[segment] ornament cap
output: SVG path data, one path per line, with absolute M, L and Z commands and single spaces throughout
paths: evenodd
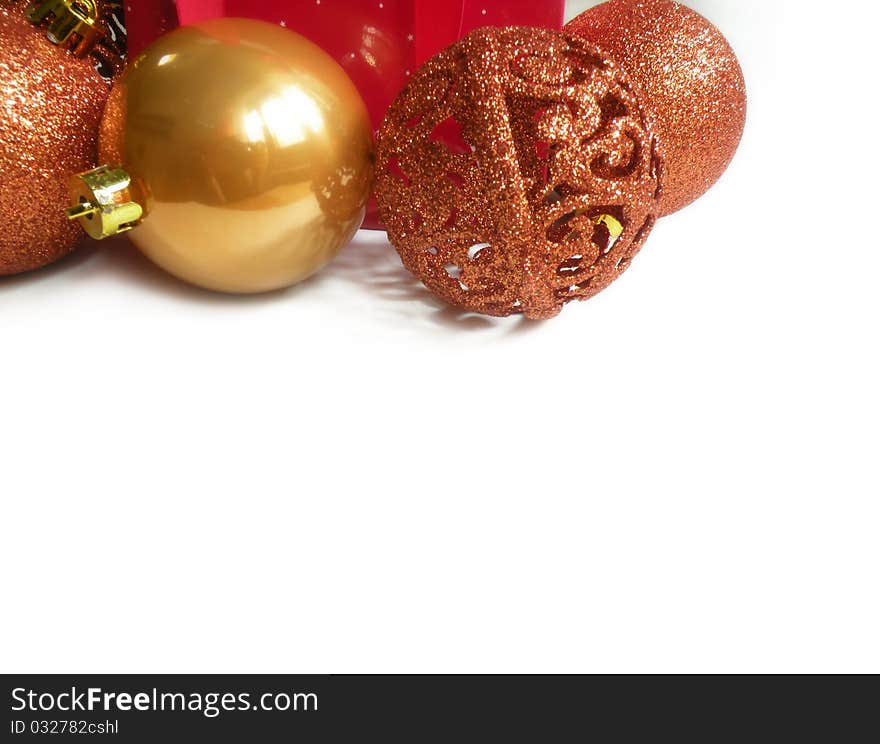
M 66 213 L 69 220 L 77 220 L 90 237 L 99 240 L 131 230 L 141 222 L 144 212 L 130 176 L 121 166 L 110 166 L 106 165 L 72 177 L 69 183 L 69 192 L 73 205 Z
M 30 21 L 37 25 L 48 22 L 46 36 L 54 45 L 69 45 L 75 57 L 87 56 L 104 36 L 104 32 L 99 23 L 100 14 L 96 0 L 34 0 L 25 8 L 25 14 Z

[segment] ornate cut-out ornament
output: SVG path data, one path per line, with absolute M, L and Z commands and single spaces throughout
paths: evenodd
M 483 29 L 477 30 L 424 64 L 390 109 L 377 143 L 377 192 L 383 220 L 405 266 L 444 300 L 468 310 L 499 317 L 518 313 L 537 319 L 555 316 L 568 301 L 588 299 L 606 287 L 626 269 L 653 227 L 661 194 L 662 164 L 649 122 L 625 73 L 591 44 L 560 32 L 527 28 Z

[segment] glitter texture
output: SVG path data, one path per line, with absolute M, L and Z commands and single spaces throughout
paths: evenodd
M 608 286 L 627 267 L 652 228 L 660 196 L 661 160 L 648 125 L 626 75 L 590 43 L 555 31 L 529 28 L 486 28 L 475 31 L 423 65 L 392 106 L 377 139 L 377 192 L 382 218 L 405 266 L 442 298 L 467 310 L 500 317 L 520 313 L 532 319 L 552 318 L 568 301 L 587 299 Z M 624 230 L 616 239 L 606 225 L 619 223 Z
M 26 2 L 0 2 L 0 275 L 15 274 L 44 266 L 66 255 L 74 248 L 82 233 L 78 225 L 67 221 L 63 212 L 67 204 L 67 180 L 70 175 L 95 167 L 99 120 L 111 86 L 96 70 L 97 65 L 107 66 L 108 48 L 102 47 L 101 56 L 78 59 L 48 41 L 44 29 L 34 27 L 22 14 Z
M 722 174 L 732 160 L 742 135 L 746 116 L 746 92 L 741 68 L 733 51 L 718 29 L 700 15 L 680 4 L 666 0 L 612 0 L 580 14 L 564 28 L 567 33 L 575 34 L 599 46 L 626 71 L 638 86 L 640 100 L 651 113 L 653 129 L 657 136 L 665 164 L 664 192 L 659 215 L 667 215 L 689 204 L 708 190 Z

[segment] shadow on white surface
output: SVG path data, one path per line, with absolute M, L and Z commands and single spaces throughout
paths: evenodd
M 21 275 L 0 278 L 0 298 L 9 293 L 47 291 L 54 294 L 70 292 L 72 286 L 89 284 L 96 289 L 95 302 L 100 302 L 97 284 L 130 288 L 132 301 L 136 297 L 150 301 L 150 296 L 206 306 L 241 307 L 277 306 L 287 302 L 292 309 L 308 304 L 317 307 L 333 302 L 344 311 L 370 314 L 379 323 L 417 327 L 427 324 L 453 331 L 485 331 L 504 334 L 521 333 L 540 329 L 543 324 L 520 318 L 491 318 L 450 306 L 436 297 L 405 269 L 384 233 L 363 230 L 326 268 L 294 287 L 257 295 L 235 295 L 218 293 L 192 286 L 172 276 L 151 262 L 125 236 L 99 243 L 86 241 L 70 256 L 48 267 Z
M 84 240 L 76 250 L 63 259 L 39 269 L 20 274 L 7 276 L 0 276 L 0 297 L 4 292 L 29 286 L 33 287 L 47 281 L 60 279 L 66 274 L 73 272 L 94 258 L 99 249 L 98 244 L 90 240 Z
M 369 294 L 372 302 L 381 305 L 406 318 L 407 322 L 422 319 L 457 331 L 466 330 L 496 330 L 506 327 L 508 332 L 521 332 L 539 328 L 542 324 L 519 318 L 494 318 L 480 315 L 449 305 L 436 297 L 403 266 L 395 250 L 383 233 L 362 231 L 351 245 L 345 248 L 327 268 L 309 282 L 337 282 L 353 285 Z
M 118 238 L 106 244 L 94 261 L 89 262 L 84 268 L 84 273 L 91 278 L 97 278 L 125 282 L 142 291 L 146 289 L 153 292 L 168 295 L 189 302 L 217 305 L 273 303 L 286 298 L 290 290 L 284 290 L 256 295 L 242 295 L 226 294 L 196 287 L 172 276 L 151 262 L 126 238 Z

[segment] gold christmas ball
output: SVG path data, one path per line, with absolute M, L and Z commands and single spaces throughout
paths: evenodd
M 96 238 L 133 228 L 130 239 L 153 261 L 176 277 L 205 288 L 230 293 L 260 293 L 294 285 L 322 267 L 349 241 L 362 222 L 372 178 L 372 132 L 365 104 L 342 68 L 320 48 L 295 33 L 265 22 L 225 18 L 181 28 L 163 37 L 134 60 L 110 96 L 100 132 L 100 160 L 108 166 L 72 180 L 75 208 L 70 212 Z

